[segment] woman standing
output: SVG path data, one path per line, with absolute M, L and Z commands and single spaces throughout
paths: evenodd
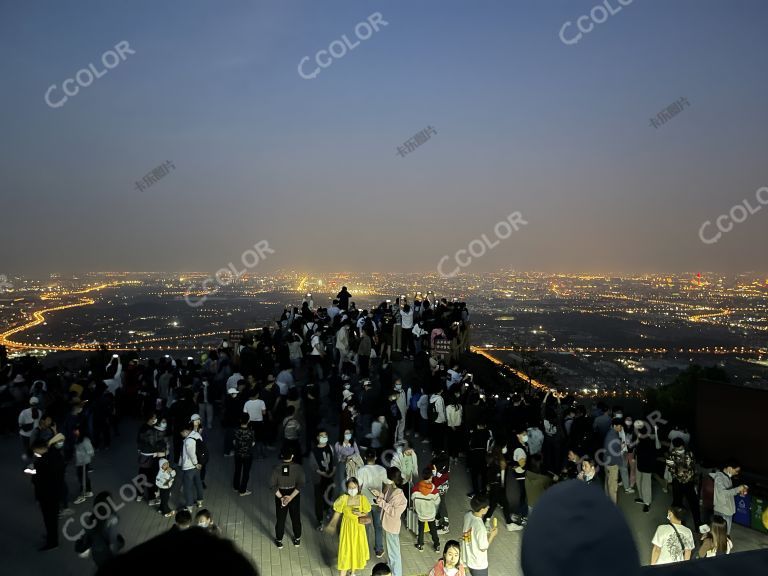
M 362 518 L 370 518 L 371 505 L 366 497 L 360 494 L 359 483 L 356 478 L 352 477 L 346 480 L 346 493 L 341 495 L 333 504 L 334 514 L 324 531 L 334 534 L 341 518 L 341 528 L 339 540 L 337 567 L 341 576 L 346 576 L 349 571 L 354 572 L 364 569 L 370 557 L 365 524 Z
M 465 576 L 465 568 L 460 559 L 460 545 L 458 541 L 453 540 L 449 540 L 444 547 L 443 557 L 439 560 L 429 573 L 429 576 Z
M 702 544 L 699 550 L 699 558 L 706 558 L 730 554 L 733 547 L 733 543 L 727 533 L 727 523 L 721 516 L 715 515 L 710 525 L 710 532 L 702 537 Z
M 351 459 L 355 459 L 359 461 L 359 465 L 363 465 L 358 446 L 353 438 L 353 434 L 351 429 L 345 429 L 341 440 L 334 445 L 334 452 L 337 464 L 336 471 L 336 478 L 337 494 L 344 493 L 344 484 L 347 477 L 347 461 Z

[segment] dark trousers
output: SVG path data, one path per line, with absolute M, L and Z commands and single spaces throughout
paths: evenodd
M 432 452 L 436 454 L 444 450 L 445 446 L 447 427 L 446 423 L 440 423 L 430 422 L 430 437 Z
M 146 478 L 146 482 L 136 486 L 137 488 L 138 495 L 147 500 L 155 499 L 155 492 L 156 488 L 154 482 L 158 471 L 152 467 L 139 467 L 139 476 L 142 476 Z
M 300 539 L 302 528 L 300 514 L 300 493 L 287 506 L 283 507 L 280 498 L 275 497 L 276 517 L 276 524 L 275 528 L 276 540 L 281 541 L 284 537 L 286 518 L 290 512 L 291 523 L 294 535 L 294 539 Z M 287 490 L 279 492 L 283 495 L 288 495 L 294 490 Z
M 673 500 L 673 506 L 683 506 L 683 499 L 687 500 L 687 504 L 691 512 L 694 525 L 694 533 L 698 532 L 698 528 L 701 524 L 701 519 L 699 503 L 699 499 L 695 489 L 695 482 L 681 483 L 674 479 L 672 484 Z
M 57 546 L 59 542 L 58 527 L 58 514 L 59 510 L 57 498 L 53 497 L 38 502 L 40 506 L 46 531 L 46 546 Z
M 369 377 L 370 373 L 370 356 L 366 356 L 358 355 L 359 370 L 360 370 L 359 374 L 360 378 L 365 378 Z
M 519 489 L 519 500 L 517 505 L 515 508 L 515 513 L 521 518 L 527 518 L 528 514 L 528 509 L 527 494 L 525 488 L 525 478 L 519 478 L 515 480 L 517 482 Z
M 76 467 L 78 479 L 80 487 L 80 492 L 82 496 L 86 492 L 91 492 L 91 482 L 90 477 L 88 474 L 88 468 L 87 464 L 82 466 L 78 466 Z
M 326 513 L 331 507 L 330 502 L 333 495 L 330 489 L 333 485 L 333 479 L 331 478 L 320 477 L 320 481 L 314 485 L 315 511 L 318 524 L 322 524 L 324 522 Z
M 484 450 L 474 450 L 469 452 L 468 464 L 471 478 L 472 492 L 477 495 L 485 493 L 487 482 L 487 474 L 486 455 Z
M 404 356 L 414 355 L 414 349 L 412 332 L 412 328 L 402 328 L 402 351 Z
M 494 484 L 489 487 L 489 509 L 484 518 L 486 520 L 492 517 L 495 510 L 498 505 L 501 505 L 503 510 L 505 523 L 509 524 L 511 522 L 512 514 L 510 505 L 506 496 L 506 491 L 504 487 L 498 484 Z
M 231 427 L 226 427 L 224 437 L 224 454 L 231 454 L 233 450 L 233 446 L 235 433 L 235 428 Z
M 235 455 L 235 465 L 233 483 L 233 488 L 241 493 L 246 492 L 249 480 L 252 463 L 252 456 L 242 457 L 244 456 Z
M 437 532 L 437 525 L 435 520 L 430 522 L 426 522 L 428 524 L 433 544 L 437 547 L 440 545 L 439 536 Z M 424 527 L 425 521 L 419 520 L 418 525 L 418 530 L 417 543 L 422 546 L 424 542 Z
M 169 506 L 169 501 L 171 489 L 170 488 L 166 489 L 158 489 L 160 501 L 160 511 L 164 514 L 168 514 L 171 510 Z

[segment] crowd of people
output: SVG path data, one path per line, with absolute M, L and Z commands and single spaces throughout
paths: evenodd
M 733 484 L 740 465 L 731 461 L 714 474 L 714 516 L 709 526 L 702 524 L 699 503 L 700 474 L 687 431 L 672 427 L 664 439 L 654 415 L 629 415 L 619 406 L 579 404 L 574 397 L 553 390 L 544 394 L 525 389 L 495 391 L 461 367 L 469 345 L 469 310 L 464 302 L 436 298 L 430 293 L 387 300 L 372 309 L 358 309 L 345 287 L 329 308 L 315 307 L 310 294 L 299 307 L 287 307 L 278 321 L 233 343 L 227 341 L 197 357 L 142 360 L 137 352 L 121 356 L 102 349 L 77 370 L 45 370 L 30 357 L 6 366 L 0 376 L 3 394 L 11 397 L 23 451 L 47 531 L 44 551 L 58 546 L 58 517 L 72 515 L 73 507 L 94 498 L 94 505 L 110 501 L 105 491 L 94 497 L 89 472 L 93 459 L 137 418 L 141 422 L 136 440 L 138 477 L 136 498 L 173 521 L 174 531 L 196 526 L 219 534 L 205 505 L 206 472 L 212 460 L 232 459 L 232 489 L 246 499 L 258 487 L 249 479 L 254 460 L 277 458 L 268 485 L 275 499 L 275 546 L 282 549 L 289 515 L 292 545 L 302 545 L 302 501 L 311 501 L 315 527 L 337 539 L 339 575 L 360 573 L 374 557 L 388 561 L 377 565 L 372 573 L 402 576 L 401 529 L 414 533 L 416 549 L 423 552 L 427 531 L 435 553 L 441 554 L 430 575 L 488 575 L 488 551 L 499 531 L 498 509 L 506 531 L 524 531 L 529 513 L 552 484 L 571 480 L 600 485 L 615 504 L 620 490 L 637 496 L 636 502 L 649 512 L 656 483 L 673 494 L 667 522 L 654 534 L 652 564 L 689 559 L 695 547 L 693 531 L 684 525 L 688 514 L 700 539 L 700 557 L 730 553 L 734 495 L 746 493 L 747 487 Z M 88 542 L 100 542 L 98 563 L 121 550 L 115 506 L 82 539 L 81 550 L 95 549 Z M 450 477 L 467 473 L 470 486 L 468 511 L 448 510 Z M 450 516 L 463 512 L 461 539 L 441 544 L 440 536 L 450 533 Z M 80 484 L 76 498 L 69 494 L 64 473 L 71 463 Z M 427 462 L 418 462 L 420 443 L 431 454 Z

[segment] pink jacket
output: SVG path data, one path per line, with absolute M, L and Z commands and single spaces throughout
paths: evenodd
M 396 534 L 400 534 L 401 522 L 401 516 L 407 506 L 407 500 L 402 490 L 396 487 L 386 498 L 382 495 L 376 499 L 376 505 L 380 506 L 382 510 L 382 527 L 387 533 Z
M 430 572 L 428 576 L 445 576 L 444 565 L 444 560 L 440 559 Z M 465 568 L 463 564 L 459 562 L 457 576 L 465 576 Z

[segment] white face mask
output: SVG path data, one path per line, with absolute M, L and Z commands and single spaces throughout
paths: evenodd
M 345 434 L 344 437 L 345 441 L 350 441 L 352 437 L 352 434 Z
M 358 495 L 358 488 L 349 488 L 348 491 L 349 496 L 354 497 Z
M 507 454 L 508 450 L 506 446 L 504 447 L 503 447 L 501 451 L 503 455 L 504 454 Z
M 520 439 L 522 443 L 527 443 L 528 441 L 528 436 L 527 434 L 523 434 Z
M 323 445 L 327 444 L 328 440 L 328 437 L 326 436 L 321 436 L 318 438 L 319 444 Z

